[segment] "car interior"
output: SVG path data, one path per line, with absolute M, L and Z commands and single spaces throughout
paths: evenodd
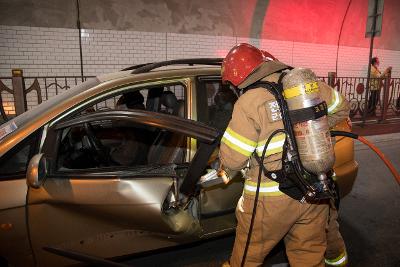
M 220 85 L 215 91 L 212 96 L 212 101 L 210 106 L 209 104 L 209 119 L 210 125 L 224 132 L 231 118 L 231 113 L 232 115 L 234 105 L 238 97 L 230 87 L 225 85 Z
M 58 170 L 100 168 L 98 167 L 136 166 L 151 164 L 183 163 L 185 159 L 186 138 L 182 135 L 153 127 L 141 125 L 135 123 L 116 120 L 99 121 L 77 125 L 62 130 L 60 134 L 60 144 L 57 163 Z M 140 90 L 127 92 L 96 104 L 77 115 L 82 116 L 95 112 L 109 110 L 144 110 L 172 115 L 181 117 L 185 117 L 184 87 L 180 85 L 175 86 L 146 88 Z

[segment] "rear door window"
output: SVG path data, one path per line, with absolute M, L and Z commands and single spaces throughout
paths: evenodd
M 84 113 L 108 110 L 134 110 L 132 109 L 146 110 L 156 112 L 166 113 L 183 117 L 186 115 L 185 109 L 186 89 L 184 85 L 180 84 L 169 84 L 167 85 L 153 86 L 134 90 L 130 90 L 127 88 L 126 92 L 104 99 L 85 109 Z

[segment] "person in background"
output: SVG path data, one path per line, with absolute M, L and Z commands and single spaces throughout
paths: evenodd
M 392 67 L 387 67 L 383 73 L 378 69 L 380 63 L 378 57 L 373 57 L 371 60 L 370 81 L 369 85 L 370 91 L 370 95 L 369 97 L 367 111 L 368 109 L 368 115 L 375 116 L 376 114 L 376 106 L 378 102 L 380 93 L 380 90 L 382 78 L 386 77 L 391 71 Z

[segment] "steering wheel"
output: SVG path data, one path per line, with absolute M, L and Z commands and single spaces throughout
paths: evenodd
M 105 146 L 102 143 L 97 137 L 94 132 L 93 126 L 88 122 L 84 122 L 84 129 L 87 136 L 88 137 L 89 145 L 90 150 L 96 155 L 96 159 L 103 165 L 108 166 L 110 165 L 110 162 L 109 149 Z

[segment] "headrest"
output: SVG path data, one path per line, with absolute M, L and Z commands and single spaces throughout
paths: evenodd
M 144 102 L 144 98 L 142 94 L 138 91 L 133 91 L 135 92 L 130 92 L 123 94 L 123 97 L 122 104 L 124 104 L 130 109 L 134 109 L 140 107 L 142 107 Z
M 170 91 L 164 91 L 161 98 L 161 104 L 168 108 L 172 108 L 171 109 L 175 108 L 178 103 L 178 100 L 174 93 Z
M 214 100 L 215 104 L 219 106 L 227 103 L 231 103 L 232 105 L 236 102 L 237 98 L 237 97 L 233 91 L 229 89 L 223 89 L 219 91 L 218 91 L 214 97 Z

